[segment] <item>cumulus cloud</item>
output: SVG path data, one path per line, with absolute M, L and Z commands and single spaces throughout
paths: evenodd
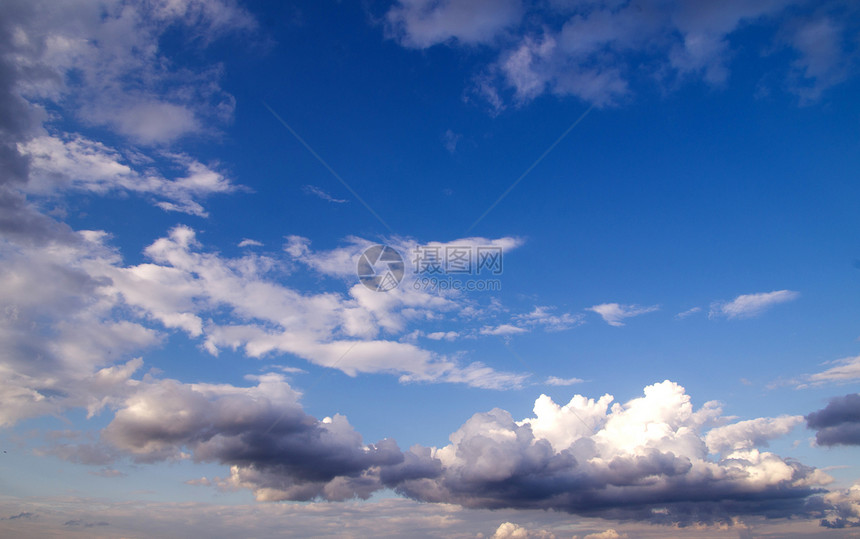
M 624 325 L 623 321 L 624 319 L 648 313 L 653 312 L 659 309 L 659 305 L 649 306 L 625 305 L 614 303 L 607 303 L 593 306 L 587 309 L 600 315 L 609 325 L 619 327 Z
M 824 496 L 825 500 L 829 504 L 831 508 L 828 512 L 826 518 L 821 519 L 821 526 L 833 529 L 853 528 L 860 527 L 860 483 L 856 483 L 849 488 L 831 492 Z
M 496 530 L 491 537 L 491 539 L 556 539 L 557 536 L 552 532 L 545 530 L 536 530 L 527 528 L 511 522 L 503 522 Z
M 714 302 L 711 306 L 709 316 L 713 318 L 721 316 L 731 319 L 737 319 L 755 317 L 774 306 L 783 303 L 795 300 L 799 297 L 799 293 L 791 290 L 781 290 L 763 293 L 743 294 L 728 302 Z
M 803 422 L 803 416 L 783 416 L 776 418 L 758 418 L 711 429 L 706 436 L 705 440 L 709 450 L 714 453 L 724 453 L 739 450 L 748 450 L 756 447 L 767 446 L 768 440 L 783 437 L 792 431 L 794 427 Z
M 159 39 L 170 27 L 184 31 L 187 39 L 192 40 L 204 35 L 211 40 L 230 32 L 251 30 L 256 24 L 250 15 L 229 1 L 160 2 L 129 5 L 121 1 L 65 3 L 39 2 L 29 10 L 19 9 L 14 41 L 16 62 L 29 73 L 38 73 L 38 77 L 28 76 L 19 80 L 18 91 L 28 99 L 63 100 L 63 105 L 84 123 L 105 126 L 137 143 L 148 145 L 170 142 L 185 135 L 204 132 L 206 123 L 230 120 L 235 100 L 218 86 L 220 72 L 217 67 L 195 70 L 174 68 L 159 49 Z M 197 40 L 205 46 L 206 40 Z
M 816 430 L 816 442 L 820 445 L 828 446 L 839 445 L 860 445 L 860 394 L 849 394 L 842 397 L 837 397 L 831 400 L 826 407 L 821 410 L 811 413 L 806 418 L 807 426 L 811 429 Z
M 782 431 L 784 420 L 763 421 L 720 432 L 714 439 L 731 440 L 731 448 L 718 459 L 710 459 L 705 431 L 720 419 L 719 407 L 713 402 L 696 411 L 682 387 L 668 381 L 646 387 L 643 396 L 622 404 L 612 404 L 613 398 L 607 394 L 597 400 L 576 396 L 563 408 L 544 395 L 535 403 L 535 417 L 517 421 L 502 409 L 476 414 L 450 437 L 451 445 L 430 450 L 429 457 L 441 465 L 438 475 L 402 480 L 395 490 L 418 500 L 461 504 L 473 508 L 550 508 L 577 514 L 668 523 L 731 522 L 732 515 L 753 514 L 783 515 L 811 513 L 807 498 L 817 492 L 816 488 L 830 480 L 823 472 L 753 447 Z
M 425 0 L 400 1 L 386 13 L 387 34 L 408 48 L 425 48 L 441 44 L 456 47 L 470 47 L 480 44 L 491 49 L 496 56 L 474 76 L 474 93 L 484 98 L 495 113 L 510 103 L 523 103 L 546 93 L 562 96 L 571 95 L 601 107 L 629 98 L 633 81 L 648 81 L 668 89 L 685 80 L 701 80 L 718 88 L 729 80 L 732 61 L 738 50 L 731 44 L 738 32 L 756 26 L 768 40 L 760 55 L 787 48 L 795 58 L 785 71 L 790 73 L 787 86 L 805 102 L 819 97 L 822 92 L 854 75 L 856 48 L 850 37 L 856 30 L 856 8 L 833 0 L 815 9 L 801 0 L 731 1 L 718 4 L 672 1 L 658 3 L 641 1 L 539 2 L 432 2 Z
M 298 394 L 279 373 L 248 377 L 256 385 L 241 387 L 228 384 L 188 384 L 169 379 L 146 378 L 118 404 L 114 418 L 101 434 L 100 443 L 141 463 L 188 458 L 230 466 L 229 476 L 211 481 L 221 489 L 250 489 L 259 501 L 366 498 L 379 489 L 389 488 L 418 501 L 451 503 L 470 508 L 552 509 L 585 516 L 641 520 L 664 524 L 730 523 L 739 515 L 781 516 L 822 514 L 822 499 L 814 497 L 831 479 L 821 471 L 756 448 L 771 438 L 785 434 L 798 418 L 765 418 L 712 428 L 725 421 L 716 402 L 695 410 L 683 387 L 668 381 L 646 387 L 642 396 L 620 405 L 608 394 L 596 400 L 577 395 L 562 407 L 543 395 L 535 403 L 534 416 L 518 421 L 501 408 L 475 414 L 450 436 L 450 444 L 441 448 L 416 445 L 403 452 L 392 438 L 368 445 L 342 415 L 318 420 L 303 411 Z M 720 449 L 720 458 L 709 458 L 709 449 Z M 503 529 L 513 533 L 519 528 L 509 526 Z
M 228 0 L 134 3 L 120 1 L 59 3 L 45 0 L 34 1 L 12 0 L 4 3 L 4 16 L 0 28 L 0 162 L 5 173 L 0 178 L 0 233 L 24 242 L 74 241 L 72 230 L 36 210 L 37 202 L 69 190 L 92 193 L 125 192 L 149 196 L 163 209 L 205 216 L 200 200 L 209 194 L 230 192 L 236 187 L 213 166 L 203 164 L 187 155 L 164 152 L 164 145 L 190 134 L 212 134 L 233 116 L 234 98 L 219 87 L 221 69 L 216 66 L 190 68 L 175 64 L 160 51 L 159 40 L 169 29 L 194 47 L 205 47 L 211 41 L 232 32 L 245 32 L 256 27 L 252 16 Z M 144 146 L 144 150 L 130 146 L 118 151 L 113 135 L 110 145 L 78 133 L 94 126 L 105 128 L 124 142 Z M 183 168 L 186 175 L 162 173 L 159 169 Z

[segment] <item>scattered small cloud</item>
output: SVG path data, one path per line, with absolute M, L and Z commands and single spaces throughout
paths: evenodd
M 69 520 L 64 523 L 64 526 L 74 527 L 78 527 L 91 528 L 95 527 L 110 526 L 109 522 L 105 521 L 87 521 L 80 519 L 72 519 L 74 520 Z
M 497 326 L 485 326 L 480 330 L 480 334 L 485 335 L 493 335 L 500 336 L 520 334 L 528 332 L 527 329 L 509 324 L 502 324 Z
M 250 239 L 243 239 L 238 245 L 238 247 L 242 248 L 247 247 L 259 247 L 263 246 L 263 243 L 256 240 Z
M 200 477 L 202 478 L 191 479 L 184 481 L 184 484 L 194 486 L 211 486 L 212 482 L 206 477 Z
M 15 520 L 24 519 L 29 520 L 34 519 L 38 516 L 34 513 L 30 512 L 23 512 L 4 518 L 0 519 L 1 520 Z
M 445 149 L 450 153 L 455 153 L 457 149 L 459 143 L 462 138 L 462 134 L 456 133 L 449 129 L 447 129 L 442 138 Z
M 798 292 L 789 290 L 780 290 L 771 292 L 747 294 L 737 296 L 736 298 L 730 301 L 718 301 L 711 304 L 711 308 L 709 314 L 709 318 L 724 317 L 731 319 L 740 319 L 754 317 L 761 314 L 765 311 L 776 305 L 794 300 L 798 298 L 800 294 Z
M 427 338 L 433 340 L 441 340 L 454 341 L 461 335 L 457 332 L 453 331 L 448 331 L 446 332 L 433 332 L 426 335 Z
M 624 325 L 623 320 L 632 317 L 652 312 L 659 310 L 659 305 L 648 306 L 630 305 L 624 305 L 616 303 L 606 303 L 593 306 L 587 309 L 598 314 L 611 326 L 619 327 Z
M 675 315 L 675 319 L 681 320 L 689 317 L 697 313 L 702 311 L 701 307 L 694 307 L 679 313 Z
M 579 314 L 575 315 L 570 313 L 554 314 L 552 312 L 555 308 L 546 306 L 536 306 L 533 311 L 525 314 L 515 316 L 515 319 L 525 325 L 538 326 L 542 326 L 547 331 L 562 331 L 580 325 L 584 323 L 584 316 Z
M 108 478 L 121 477 L 126 477 L 127 474 L 118 470 L 109 467 L 105 467 L 100 470 L 96 471 L 90 471 L 89 473 L 96 476 Z
M 305 185 L 302 189 L 305 194 L 312 195 L 326 201 L 339 204 L 349 202 L 345 199 L 338 199 L 329 194 L 320 188 L 316 186 L 312 185 Z
M 783 386 L 788 386 L 793 385 L 797 389 L 804 389 L 821 386 L 827 384 L 839 384 L 852 383 L 860 380 L 860 356 L 848 357 L 826 362 L 823 364 L 833 366 L 820 372 L 811 374 L 805 374 L 795 378 L 779 379 L 769 384 L 767 388 L 771 389 Z
M 569 386 L 577 384 L 584 382 L 584 380 L 580 378 L 572 377 L 574 378 L 562 378 L 554 376 L 551 376 L 546 379 L 545 384 L 553 386 Z

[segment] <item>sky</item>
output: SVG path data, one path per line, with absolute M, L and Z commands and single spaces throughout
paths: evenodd
M 273 2 L 228 0 L 5 0 L 0 9 L 0 534 L 19 537 L 531 537 L 851 537 L 860 526 L 860 241 L 860 6 L 851 1 L 435 0 Z

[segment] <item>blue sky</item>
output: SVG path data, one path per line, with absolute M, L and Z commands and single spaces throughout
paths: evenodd
M 92 536 L 296 536 L 489 537 L 842 536 L 860 524 L 860 472 L 857 468 L 860 364 L 859 182 L 858 9 L 851 2 L 499 1 L 285 2 L 75 0 L 68 2 L 7 2 L 0 10 L 0 206 L 0 445 L 0 531 L 25 538 L 58 533 Z M 405 269 L 392 290 L 373 290 L 358 279 L 357 262 L 375 244 L 400 254 Z M 468 254 L 471 270 L 431 273 L 416 262 L 430 252 Z M 501 268 L 477 270 L 479 252 L 499 253 Z

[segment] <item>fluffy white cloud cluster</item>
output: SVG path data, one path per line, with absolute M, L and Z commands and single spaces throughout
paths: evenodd
M 645 387 L 644 396 L 622 404 L 612 404 L 613 397 L 606 395 L 597 400 L 576 396 L 564 407 L 543 396 L 535 403 L 535 417 L 517 421 L 503 409 L 475 415 L 450 437 L 451 445 L 430 450 L 431 459 L 442 463 L 439 476 L 404 480 L 396 489 L 411 497 L 426 501 L 456 503 L 475 508 L 550 508 L 580 514 L 687 524 L 694 522 L 730 522 L 731 516 L 745 513 L 806 514 L 807 498 L 831 479 L 821 471 L 755 448 L 770 438 L 785 434 L 803 418 L 762 419 L 710 429 L 711 437 L 704 433 L 721 419 L 718 405 L 712 402 L 695 411 L 683 388 L 669 381 Z M 718 459 L 708 458 L 711 452 L 722 452 Z
M 814 3 L 803 0 L 733 1 L 714 3 L 676 0 L 664 2 L 603 0 L 536 2 L 524 0 L 497 2 L 490 0 L 451 1 L 401 0 L 386 13 L 387 34 L 409 48 L 425 48 L 440 44 L 469 47 L 484 46 L 496 51 L 496 59 L 476 77 L 474 89 L 497 111 L 505 107 L 505 94 L 511 92 L 514 103 L 528 101 L 544 93 L 572 95 L 599 106 L 619 101 L 630 95 L 631 80 L 644 78 L 668 87 L 678 80 L 695 77 L 715 86 L 726 82 L 734 50 L 732 40 L 740 30 L 755 25 L 778 27 L 763 55 L 787 48 L 794 59 L 788 69 L 788 87 L 803 100 L 817 99 L 823 91 L 852 75 L 851 58 L 855 51 L 848 37 L 856 32 L 857 7 L 836 1 Z

